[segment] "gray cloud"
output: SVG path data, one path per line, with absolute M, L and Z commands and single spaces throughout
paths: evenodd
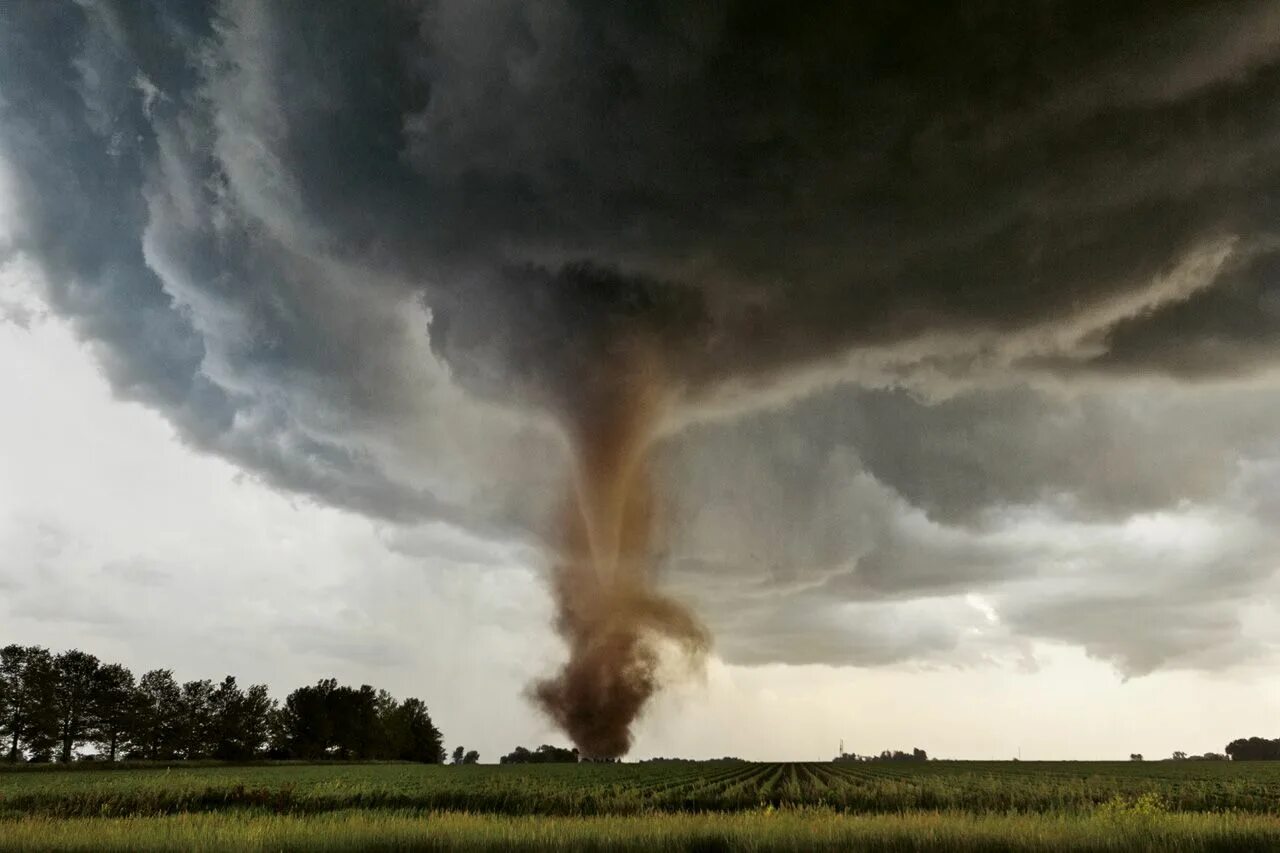
M 997 600 L 1008 649 L 1033 636 L 1074 642 L 1134 673 L 1187 658 L 1193 647 L 1245 655 L 1233 607 L 1269 581 L 1268 538 L 1200 553 L 1179 587 L 1149 590 L 1114 534 L 1135 518 L 1220 512 L 1226 525 L 1250 525 L 1278 505 L 1262 475 L 1276 460 L 1277 246 L 1272 199 L 1280 184 L 1280 48 L 1274 4 L 1248 1 L 1195 10 L 1148 2 L 1102 11 L 1060 5 L 983 11 L 945 3 L 927 17 L 891 3 L 803 11 L 735 2 L 628 7 L 573 2 L 11 4 L 0 10 L 0 150 L 15 211 L 0 247 L 38 268 L 46 301 L 91 344 L 118 395 L 158 409 L 193 447 L 224 456 L 275 487 L 400 524 L 439 520 L 492 539 L 528 540 L 542 529 L 561 485 L 564 443 L 549 422 L 606 392 L 627 341 L 650 345 L 684 404 L 660 453 L 674 492 L 668 514 L 668 577 L 704 605 L 731 658 L 881 662 L 969 650 L 965 595 L 977 589 Z M 464 563 L 498 558 L 461 540 L 450 553 Z M 423 551 L 411 532 L 389 534 L 390 547 L 408 555 Z M 1148 613 L 1151 629 L 1126 632 L 1123 616 Z M 29 309 L 0 301 L 0 313 L 23 324 Z

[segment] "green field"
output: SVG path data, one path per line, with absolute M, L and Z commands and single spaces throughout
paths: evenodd
M 610 849 L 770 849 L 981 850 L 1280 849 L 1280 763 L 1174 762 L 1129 763 L 929 762 L 892 764 L 670 764 L 477 766 L 453 767 L 395 764 L 110 767 L 93 769 L 19 768 L 0 770 L 0 850 L 156 850 L 555 849 L 568 845 Z

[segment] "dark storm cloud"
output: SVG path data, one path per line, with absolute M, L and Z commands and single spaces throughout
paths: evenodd
M 1182 12 L 1142 3 L 1103 13 L 1068 4 L 981 11 L 962 3 L 923 17 L 894 3 L 801 10 L 766 4 L 656 5 L 479 3 L 128 5 L 10 9 L 5 89 L 8 147 L 33 212 L 32 249 L 48 262 L 65 301 L 97 338 L 145 341 L 155 351 L 118 370 L 166 401 L 202 394 L 200 409 L 224 414 L 235 405 L 193 385 L 204 352 L 199 334 L 171 310 L 171 296 L 210 303 L 252 327 L 234 355 L 258 369 L 302 370 L 345 386 L 354 406 L 393 405 L 364 374 L 385 375 L 397 332 L 314 295 L 316 256 L 359 265 L 367 301 L 394 285 L 422 292 L 435 317 L 433 343 L 460 375 L 505 396 L 514 384 L 552 404 L 627 333 L 658 338 L 675 379 L 698 389 L 725 377 L 793 368 L 855 347 L 950 331 L 1005 331 L 1085 314 L 1167 271 L 1186 255 L 1227 238 L 1264 255 L 1277 165 L 1275 9 L 1261 2 Z M 143 231 L 169 275 L 160 282 L 142 254 Z M 101 304 L 77 307 L 69 279 L 80 279 Z M 104 316 L 127 303 L 130 320 Z
M 1280 14 L 1273 3 L 933 4 L 927 16 L 904 4 L 465 2 L 191 2 L 9 3 L 0 8 L 0 151 L 18 215 L 0 244 L 38 266 L 47 301 L 92 344 L 118 394 L 160 410 L 190 444 L 223 455 L 277 486 L 390 520 L 443 519 L 493 533 L 537 525 L 563 447 L 539 425 L 599 400 L 633 343 L 646 347 L 688 407 L 773 405 L 842 382 L 880 390 L 827 391 L 772 418 L 694 429 L 665 451 L 688 483 L 672 539 L 672 570 L 712 585 L 748 554 L 766 589 L 855 601 L 948 595 L 1042 573 L 1012 544 L 981 539 L 993 513 L 1035 506 L 1098 524 L 1230 496 L 1241 459 L 1265 459 L 1269 401 L 1243 407 L 1245 427 L 1218 424 L 1192 400 L 1162 420 L 1098 389 L 1076 398 L 1073 388 L 1159 375 L 1210 381 L 1262 375 L 1276 366 L 1280 311 L 1275 203 L 1280 184 Z M 882 644 L 884 659 L 949 646 L 950 634 L 921 629 Z M 765 641 L 763 655 L 789 659 L 805 644 Z M 720 482 L 734 451 L 754 460 Z

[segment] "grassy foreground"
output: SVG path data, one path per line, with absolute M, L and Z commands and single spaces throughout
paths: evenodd
M 424 850 L 825 850 L 1092 851 L 1165 850 L 1198 851 L 1280 850 L 1280 763 L 1097 763 L 927 762 L 909 766 L 805 764 L 556 765 L 445 767 L 404 764 L 285 764 L 174 766 L 29 767 L 0 769 L 0 850 L 96 851 L 243 850 L 283 851 Z
M 852 816 L 821 809 L 785 809 L 716 814 L 676 814 L 612 817 L 547 817 L 436 813 L 342 811 L 310 816 L 284 815 L 248 811 L 127 818 L 24 818 L 0 824 L 0 851 L 195 851 L 240 850 L 284 851 L 499 850 L 548 851 L 567 849 L 670 851 L 696 850 L 795 851 L 848 849 L 880 851 L 1121 851 L 1144 850 L 1211 851 L 1273 850 L 1280 846 L 1280 821 L 1269 817 L 1214 814 L 1111 815 L 981 815 L 940 813 Z

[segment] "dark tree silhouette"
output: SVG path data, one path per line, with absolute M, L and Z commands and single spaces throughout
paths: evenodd
M 462 763 L 465 755 L 465 748 L 459 744 L 454 750 L 452 754 L 452 764 L 457 765 Z
M 425 704 L 419 699 L 411 697 L 389 711 L 387 724 L 392 750 L 390 757 L 402 760 L 430 763 L 444 763 L 445 757 L 442 735 L 432 722 Z
M 92 695 L 89 727 L 87 733 L 88 739 L 112 761 L 129 748 L 135 725 L 134 716 L 136 701 L 136 688 L 133 675 L 128 669 L 118 664 L 109 664 L 99 668 L 96 674 Z
M 179 753 L 182 758 L 189 759 L 207 758 L 211 755 L 214 730 L 214 711 L 212 703 L 214 688 L 210 679 L 185 682 L 182 686 L 180 702 L 181 712 L 179 727 Z
M 330 696 L 337 688 L 336 679 L 325 679 L 312 686 L 299 688 L 288 695 L 278 714 L 276 725 L 276 749 L 288 757 L 304 759 L 315 759 L 327 757 L 329 748 L 333 741 L 333 721 L 330 711 Z
M 84 741 L 90 724 L 93 700 L 100 663 L 96 656 L 74 649 L 59 654 L 54 660 L 54 681 L 52 714 L 56 717 L 60 761 L 71 762 L 76 745 Z
M 1265 760 L 1280 760 L 1280 740 L 1272 740 L 1255 736 L 1244 739 L 1238 739 L 1231 742 L 1225 747 L 1225 753 L 1234 761 Z
M 544 744 L 533 751 L 529 750 L 522 746 L 518 746 L 510 753 L 501 757 L 499 761 L 503 764 L 538 763 L 575 763 L 579 761 L 579 755 L 577 749 L 568 749 Z
M 462 763 L 465 765 L 473 765 L 479 763 L 480 755 L 477 750 L 470 750 L 463 756 Z
M 166 669 L 148 671 L 139 679 L 134 702 L 133 728 L 131 757 L 158 760 L 178 758 L 183 742 L 188 739 L 182 731 L 185 720 L 182 692 L 171 671 Z
M 349 759 L 394 759 L 443 764 L 445 755 L 440 733 L 433 724 L 424 703 L 414 697 L 399 703 L 384 691 L 379 693 L 367 685 L 357 689 L 338 685 L 334 679 L 325 679 L 310 687 L 299 688 L 288 696 L 275 719 L 275 734 L 272 753 L 277 756 L 310 759 L 334 758 Z
M 864 762 L 928 761 L 928 756 L 925 750 L 918 748 L 914 748 L 910 753 L 899 750 L 884 750 L 878 755 L 859 755 L 855 753 L 842 753 L 832 760 L 837 763 Z
M 178 683 L 169 669 L 146 671 L 136 682 L 130 670 L 118 664 L 101 664 L 95 656 L 72 649 L 53 657 L 46 648 L 12 645 L 0 649 L 0 757 L 28 761 L 73 760 L 82 746 L 94 749 L 84 758 L 171 760 L 210 758 L 239 761 L 266 755 L 302 759 L 383 759 L 441 763 L 446 759 L 441 734 L 432 722 L 425 703 L 415 697 L 399 702 L 390 693 L 365 685 L 355 689 L 328 679 L 294 690 L 280 707 L 261 683 L 244 689 L 229 674 L 218 684 L 206 679 Z M 459 763 L 477 763 L 479 753 L 459 751 Z
M 24 757 L 42 761 L 50 760 L 58 740 L 58 721 L 56 713 L 54 692 L 56 684 L 54 659 L 47 649 L 34 646 L 9 645 L 0 650 L 0 680 L 3 684 L 5 718 L 0 721 L 0 735 L 6 739 L 8 760 L 16 761 Z
M 225 760 L 246 760 L 254 757 L 264 750 L 269 739 L 271 715 L 276 705 L 270 698 L 265 685 L 253 685 L 242 692 L 233 676 L 226 676 L 210 697 L 212 735 L 209 742 L 209 754 L 214 758 Z

